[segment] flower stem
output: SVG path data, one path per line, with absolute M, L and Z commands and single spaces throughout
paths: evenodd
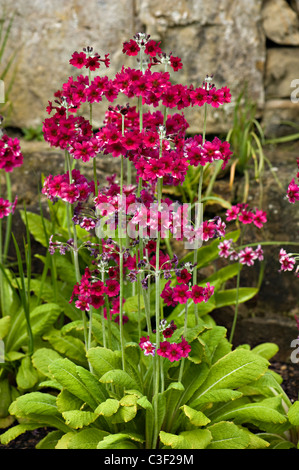
M 188 300 L 185 305 L 185 311 L 184 328 L 184 339 L 186 336 L 187 329 L 188 317 Z M 179 375 L 178 381 L 181 382 L 182 380 L 183 373 L 184 367 L 185 358 L 182 358 L 181 361 Z
M 200 166 L 200 172 L 198 188 L 197 200 L 197 204 L 198 210 L 196 215 L 195 226 L 195 230 L 199 228 L 200 224 L 202 209 L 201 205 L 202 195 L 203 175 L 204 167 Z M 193 285 L 197 284 L 197 275 L 198 253 L 197 242 L 195 241 L 196 245 L 194 251 L 193 264 L 195 265 L 193 271 Z M 203 125 L 202 144 L 206 143 L 205 142 L 206 129 L 207 117 L 207 106 L 205 102 L 204 107 L 204 121 Z M 199 320 L 198 315 L 198 306 L 196 303 L 194 306 L 194 311 L 196 323 L 197 325 Z
M 232 343 L 236 325 L 237 321 L 238 314 L 239 300 L 239 293 L 240 281 L 241 265 L 239 261 L 238 268 L 237 278 L 236 293 L 236 302 L 234 315 L 231 332 L 230 331 L 230 336 L 229 340 L 231 344 Z
M 240 260 L 238 264 L 238 269 L 236 285 L 236 300 L 234 316 L 232 325 L 232 329 L 231 329 L 229 341 L 232 343 L 235 331 L 237 321 L 239 305 L 239 293 L 240 283 L 241 265 Z M 241 229 L 240 242 L 240 246 L 242 246 L 244 234 L 244 227 L 243 225 Z

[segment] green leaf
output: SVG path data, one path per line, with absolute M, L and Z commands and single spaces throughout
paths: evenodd
M 239 398 L 243 396 L 242 392 L 234 390 L 228 389 L 221 389 L 219 390 L 211 390 L 205 393 L 204 394 L 193 401 L 192 404 L 193 407 L 197 407 L 205 403 L 211 403 L 226 402 L 238 399 Z
M 230 289 L 226 290 L 220 291 L 214 293 L 215 301 L 215 308 L 219 308 L 231 305 L 235 305 L 237 297 L 237 289 Z M 238 303 L 242 303 L 246 302 L 254 297 L 258 292 L 258 288 L 244 287 L 240 287 L 238 294 Z
M 66 359 L 59 359 L 53 362 L 49 367 L 49 369 L 54 379 L 58 381 L 61 385 L 71 393 L 85 402 L 94 410 L 98 404 L 89 389 L 87 385 L 82 380 L 78 372 L 80 370 L 80 366 L 78 366 L 69 360 L 65 358 Z
M 236 349 L 220 359 L 212 365 L 205 381 L 201 386 L 195 395 L 194 399 L 199 400 L 207 393 L 215 390 L 231 388 L 236 389 L 259 378 L 267 369 L 269 364 L 267 360 L 245 349 Z M 194 406 L 191 402 L 190 406 Z
M 123 432 L 125 433 L 120 432 L 115 434 L 110 434 L 104 437 L 99 443 L 97 447 L 99 449 L 103 449 L 116 448 L 114 447 L 119 441 L 130 440 L 140 443 L 144 442 L 144 440 L 141 435 L 135 433 L 127 432 Z
M 246 423 L 250 423 L 261 426 L 263 430 L 266 423 L 277 424 L 281 424 L 286 423 L 287 419 L 278 409 L 281 405 L 281 398 L 280 396 L 272 398 L 267 398 L 257 402 L 249 403 L 238 406 L 221 414 L 217 416 L 217 420 L 231 420 L 233 419 L 235 423 L 239 424 Z
M 266 359 L 269 360 L 278 352 L 279 348 L 275 343 L 271 343 L 267 342 L 269 343 L 264 343 L 260 344 L 252 349 L 252 352 L 260 355 Z
M 0 436 L 0 441 L 2 445 L 7 445 L 11 441 L 28 431 L 31 431 L 39 428 L 43 426 L 37 423 L 23 423 L 15 426 L 9 429 Z
M 116 413 L 112 415 L 111 422 L 114 424 L 122 423 L 124 422 L 126 423 L 134 419 L 137 413 L 137 407 L 136 405 L 134 406 L 123 406 L 119 407 Z
M 25 215 L 25 211 L 20 210 L 20 214 L 22 219 L 25 224 L 27 222 L 30 233 L 33 235 L 34 239 L 38 242 L 44 247 L 48 247 L 49 240 L 46 237 L 42 220 L 41 216 L 35 213 L 29 212 Z M 52 222 L 45 218 L 43 218 L 47 234 L 52 234 Z M 60 227 L 59 230 L 65 235 L 67 240 L 67 231 Z M 27 220 L 25 219 L 27 214 Z
M 95 348 L 90 348 L 87 352 L 87 357 L 92 367 L 95 374 L 100 378 L 106 373 L 112 370 L 121 368 L 121 356 L 120 351 L 113 351 L 109 349 L 101 347 L 97 347 Z
M 56 446 L 58 442 L 64 434 L 62 431 L 51 431 L 40 441 L 38 443 L 35 448 L 38 449 L 55 449 Z
M 54 427 L 66 433 L 69 429 L 65 424 L 57 408 L 55 396 L 47 393 L 36 392 L 32 392 L 20 396 L 12 403 L 9 409 L 10 414 L 22 419 L 24 418 L 29 420 L 34 423 L 39 423 L 36 427 L 46 426 Z
M 104 402 L 103 402 L 95 409 L 95 413 L 99 414 L 97 415 L 102 415 L 106 417 L 109 417 L 116 413 L 120 405 L 118 400 L 109 398 Z
M 63 356 L 65 356 L 83 366 L 87 366 L 87 363 L 85 351 L 85 345 L 81 340 L 70 335 L 62 335 L 61 331 L 53 329 L 46 335 L 44 335 L 44 339 L 48 340 L 54 349 Z
M 44 334 L 54 323 L 57 319 L 62 310 L 60 306 L 53 303 L 39 305 L 30 312 L 30 321 L 32 332 L 35 337 Z M 21 322 L 17 329 L 16 327 L 12 335 L 8 335 L 7 340 L 10 344 L 7 344 L 7 350 L 17 350 L 25 344 L 27 344 L 27 326 L 24 314 L 21 317 Z
M 56 399 L 57 408 L 61 414 L 66 411 L 77 410 L 81 408 L 84 403 L 82 400 L 71 393 L 67 390 L 66 389 L 62 389 L 60 393 L 58 395 Z
M 8 315 L 7 315 L 0 319 L 0 340 L 1 340 L 8 334 L 11 324 L 11 317 Z
M 161 430 L 159 434 L 161 442 L 165 445 L 174 449 L 205 449 L 209 444 L 212 438 L 210 431 L 206 429 L 194 429 L 196 430 L 186 431 L 182 432 L 178 435 L 173 434 L 162 431 Z
M 32 364 L 31 358 L 27 356 L 22 359 L 21 363 L 16 376 L 16 381 L 19 388 L 23 390 L 27 390 L 31 389 L 35 386 L 39 379 L 37 371 L 34 368 Z
M 79 410 L 69 410 L 71 411 L 66 411 L 62 413 L 67 425 L 75 429 L 80 429 L 91 424 L 92 423 L 98 418 L 97 414 L 92 412 Z
M 101 384 L 102 383 L 111 383 L 124 389 L 135 389 L 140 390 L 138 385 L 131 377 L 131 376 L 124 371 L 120 369 L 113 369 L 115 370 L 110 370 L 103 375 L 100 379 Z
M 60 416 L 56 404 L 56 397 L 52 395 L 47 393 L 36 392 L 32 392 L 27 394 L 19 396 L 11 405 L 9 411 L 19 417 L 26 417 L 32 414 L 39 415 Z
M 88 370 L 79 366 L 77 366 L 76 370 L 78 375 L 87 388 L 88 388 L 89 392 L 92 396 L 96 402 L 98 405 L 98 403 L 106 400 L 108 396 L 108 393 L 105 386 L 100 383 L 93 373 L 92 373 Z
M 0 398 L 1 396 L 0 405 L 0 418 L 5 418 L 8 414 L 8 410 L 12 400 L 11 393 L 11 386 L 8 379 L 4 378 L 4 379 L 0 380 Z
M 75 433 L 70 433 L 67 440 L 66 447 L 68 449 L 96 449 L 99 442 L 103 441 L 103 438 L 109 435 L 106 431 L 94 428 L 88 428 L 82 430 Z
M 191 423 L 195 426 L 206 426 L 211 420 L 200 411 L 195 410 L 187 405 L 183 405 L 180 409 L 182 409 L 185 414 L 189 419 Z
M 61 357 L 58 352 L 52 349 L 48 348 L 41 348 L 36 350 L 32 357 L 32 362 L 35 368 L 40 372 L 47 377 L 51 377 L 51 375 L 49 371 L 49 365 L 53 362 Z
M 299 426 L 299 401 L 297 401 L 293 403 L 289 409 L 287 414 L 290 422 L 293 426 Z
M 224 421 L 217 423 L 210 426 L 208 428 L 212 436 L 212 440 L 207 447 L 209 449 L 244 449 L 248 447 L 250 442 L 249 437 L 245 431 L 233 423 L 231 422 Z
M 57 291 L 56 293 L 57 297 L 56 302 L 62 309 L 67 317 L 74 321 L 81 319 L 81 314 L 78 309 L 75 308 L 74 305 L 70 304 L 68 300 L 71 295 L 71 291 L 62 282 L 57 282 Z M 54 299 L 54 295 L 53 288 L 51 282 L 44 282 L 43 285 L 39 279 L 31 279 L 30 286 L 31 290 L 38 296 L 41 295 L 41 299 L 45 302 L 52 303 Z

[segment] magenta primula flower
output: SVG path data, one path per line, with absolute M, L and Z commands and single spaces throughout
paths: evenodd
M 195 284 L 192 288 L 191 293 L 191 297 L 193 301 L 195 304 L 203 302 L 205 299 L 205 290 L 203 287 L 196 285 Z
M 23 155 L 20 148 L 20 141 L 16 138 L 11 138 L 4 134 L 0 139 L 0 171 L 2 168 L 6 172 L 12 172 L 14 168 L 22 166 L 23 162 Z
M 219 250 L 219 256 L 225 258 L 227 258 L 231 255 L 232 251 L 231 245 L 232 245 L 233 240 L 231 239 L 229 240 L 224 240 L 221 242 L 220 242 L 218 246 Z
M 187 285 L 183 284 L 179 285 L 178 285 L 173 288 L 173 300 L 180 303 L 181 304 L 185 304 L 188 300 L 189 299 L 191 294 Z
M 182 350 L 179 344 L 173 343 L 172 342 L 169 346 L 167 353 L 167 358 L 168 358 L 170 362 L 178 361 L 181 359 L 182 355 Z
M 113 279 L 108 279 L 107 281 L 106 279 L 105 292 L 109 297 L 113 297 L 119 294 L 120 289 L 120 285 L 118 281 Z
M 294 268 L 296 262 L 294 258 L 283 249 L 281 249 L 279 253 L 279 261 L 281 265 L 280 271 L 292 271 Z
M 257 253 L 250 247 L 245 247 L 243 251 L 242 249 L 239 253 L 239 260 L 241 264 L 245 264 L 249 266 L 252 266 L 254 263 L 254 261 L 257 257 Z
M 254 226 L 255 224 L 258 228 L 262 228 L 264 223 L 268 222 L 267 221 L 266 212 L 262 210 L 256 209 L 253 220 Z
M 9 200 L 8 200 L 1 198 L 0 199 L 0 219 L 1 219 L 6 216 L 7 216 L 11 213 L 12 205 Z
M 295 183 L 295 179 L 293 178 L 289 184 L 287 192 L 287 197 L 290 203 L 294 203 L 299 200 L 299 186 Z

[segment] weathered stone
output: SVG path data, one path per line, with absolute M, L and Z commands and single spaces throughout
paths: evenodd
M 69 60 L 73 52 L 87 46 L 93 46 L 95 51 L 102 55 L 110 52 L 111 66 L 108 70 L 104 66 L 100 73 L 111 77 L 119 67 L 122 43 L 134 34 L 134 13 L 132 0 L 120 0 L 113 2 L 106 0 L 91 0 L 87 3 L 76 0 L 71 2 L 56 0 L 20 0 L 15 4 L 7 3 L 7 11 L 15 10 L 16 14 L 3 59 L 3 64 L 15 46 L 20 47 L 17 58 L 18 68 L 11 96 L 14 106 L 10 124 L 19 127 L 37 126 L 47 116 L 45 109 L 49 100 L 53 100 L 53 93 L 58 90 L 70 75 L 82 73 L 69 64 Z
M 264 107 L 262 123 L 263 129 L 266 137 L 271 138 L 280 137 L 293 134 L 298 133 L 299 125 L 299 102 L 294 102 L 289 99 L 279 99 L 275 100 L 267 100 Z
M 267 99 L 287 98 L 291 98 L 291 94 L 296 92 L 296 85 L 298 89 L 299 79 L 299 48 L 284 48 L 272 48 L 268 50 L 267 57 L 267 61 L 265 75 L 265 94 Z M 298 92 L 296 96 L 298 97 Z
M 299 45 L 299 18 L 297 13 L 288 4 L 285 0 L 265 0 L 262 11 L 263 23 L 263 27 L 268 38 L 277 44 L 284 45 Z
M 10 124 L 19 127 L 37 126 L 46 116 L 45 109 L 54 92 L 59 89 L 71 74 L 77 75 L 81 72 L 70 66 L 69 61 L 71 54 L 87 45 L 92 45 L 99 54 L 110 53 L 111 67 L 100 72 L 112 78 L 125 62 L 125 65 L 136 64 L 121 53 L 122 42 L 130 38 L 139 30 L 146 30 L 153 38 L 161 40 L 163 49 L 171 51 L 183 58 L 184 70 L 174 75 L 174 80 L 187 83 L 200 84 L 207 73 L 214 73 L 215 83 L 219 86 L 226 85 L 230 87 L 235 98 L 244 81 L 248 81 L 252 98 L 262 107 L 264 102 L 263 85 L 263 73 L 265 58 L 264 34 L 260 26 L 261 5 L 259 0 L 232 2 L 228 0 L 213 2 L 184 0 L 174 3 L 167 0 L 163 3 L 156 1 L 140 0 L 134 12 L 133 0 L 112 2 L 105 0 L 92 0 L 85 4 L 77 0 L 71 2 L 27 0 L 20 0 L 16 7 L 16 16 L 6 50 L 6 58 L 17 43 L 21 45 L 18 56 L 18 70 L 11 96 L 14 106 Z M 227 124 L 217 111 L 209 115 L 208 131 L 221 132 L 227 129 Z M 201 112 L 194 114 L 192 109 L 192 132 L 201 130 Z M 106 104 L 98 106 L 94 118 L 96 124 L 101 124 Z
M 262 109 L 264 105 L 264 96 L 263 73 L 266 56 L 265 41 L 264 35 L 260 25 L 261 17 L 261 5 L 259 1 L 244 1 L 232 2 L 228 0 L 217 1 L 217 7 L 213 2 L 197 1 L 181 1 L 175 3 L 166 0 L 162 5 L 159 1 L 139 0 L 139 13 L 148 33 L 161 40 L 164 48 L 182 57 L 184 66 L 180 73 L 173 74 L 173 78 L 185 84 L 192 83 L 199 87 L 207 74 L 213 74 L 216 86 L 228 86 L 232 92 L 232 103 L 231 107 L 226 107 L 226 113 L 232 107 L 239 94 L 245 82 L 248 82 L 249 94 L 252 99 L 257 102 L 257 106 Z M 208 116 L 207 132 L 223 132 L 228 130 L 228 123 L 231 119 L 224 116 L 221 110 L 210 110 Z M 186 110 L 186 117 L 191 123 L 190 132 L 197 132 L 202 129 L 202 110 L 194 108 Z

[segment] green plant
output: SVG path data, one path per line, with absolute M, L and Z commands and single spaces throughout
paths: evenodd
M 32 141 L 34 140 L 39 141 L 43 141 L 43 134 L 42 129 L 43 131 L 43 125 L 41 124 L 35 127 L 22 128 L 22 131 L 24 136 L 24 140 L 28 141 Z
M 269 360 L 277 351 L 275 344 L 263 344 L 252 350 L 247 344 L 235 349 L 226 336 L 226 329 L 215 324 L 210 315 L 214 308 L 244 302 L 257 293 L 259 287 L 226 289 L 226 282 L 239 275 L 242 267 L 261 256 L 250 247 L 246 253 L 228 252 L 238 261 L 199 281 L 198 270 L 219 258 L 220 240 L 230 244 L 239 239 L 240 231 L 226 232 L 226 226 L 219 217 L 201 222 L 195 217 L 189 221 L 179 205 L 174 206 L 163 194 L 164 187 L 173 182 L 178 185 L 184 181 L 188 167 L 200 165 L 196 202 L 201 205 L 205 165 L 220 159 L 226 165 L 230 156 L 229 145 L 216 137 L 212 143 L 205 139 L 207 105 L 219 106 L 230 99 L 226 86 L 218 90 L 206 79 L 202 88 L 173 86 L 166 71 L 168 64 L 176 71 L 181 68 L 180 58 L 162 53 L 159 44 L 140 32 L 131 40 L 123 44 L 123 52 L 129 55 L 139 54 L 139 70 L 125 69 L 113 80 L 99 76 L 92 80 L 92 72 L 103 63 L 109 67 L 108 55 L 103 59 L 89 47 L 73 54 L 70 63 L 80 69 L 85 66 L 89 76 L 70 77 L 54 105 L 50 101 L 47 110 L 55 115 L 45 120 L 43 128 L 45 140 L 64 151 L 65 171 L 63 175 L 50 175 L 44 179 L 42 193 L 49 199 L 50 221 L 39 214 L 21 213 L 27 230 L 48 252 L 39 258 L 44 262 L 42 275 L 32 279 L 30 264 L 25 271 L 17 251 L 20 278 L 14 279 L 24 306 L 27 347 L 16 343 L 27 355 L 20 368 L 20 378 L 35 377 L 33 388 L 15 399 L 7 409 L 18 424 L 1 435 L 1 442 L 6 443 L 25 431 L 47 426 L 56 429 L 39 444 L 39 448 L 157 449 L 248 448 L 264 448 L 277 445 L 277 440 L 285 439 L 284 446 L 295 447 L 298 441 L 295 418 L 297 405 L 291 406 L 280 385 L 281 379 L 269 369 Z M 191 104 L 204 106 L 204 135 L 185 140 L 184 133 L 189 124 L 181 114 L 171 115 L 166 108 Z M 106 97 L 111 104 L 119 93 L 138 97 L 138 106 L 109 106 L 102 129 L 94 132 L 92 124 L 93 103 Z M 109 175 L 106 187 L 97 181 L 96 156 L 100 151 L 120 158 L 120 179 Z M 34 337 L 32 298 L 46 310 L 53 301 L 63 316 L 57 321 L 47 318 L 45 328 Z M 247 211 L 247 206 L 238 205 L 230 207 L 227 219 L 262 227 L 266 217 L 262 211 Z M 181 240 L 187 239 L 190 251 L 183 259 L 164 253 L 164 231 Z M 89 181 L 75 166 L 78 159 L 88 161 L 93 158 L 93 182 Z M 87 99 L 90 108 L 89 121 L 76 113 Z M 164 72 L 153 75 L 150 69 L 154 53 L 155 64 L 164 63 Z M 163 111 L 146 112 L 144 105 L 157 105 L 161 101 Z M 134 164 L 138 178 L 133 186 L 130 168 Z M 125 158 L 128 162 L 127 185 L 124 172 Z M 165 244 L 169 252 L 170 244 L 166 237 Z M 290 434 L 288 440 L 283 438 L 287 430 Z M 199 247 L 199 238 L 205 243 Z
M 247 344 L 232 351 L 224 328 L 203 322 L 197 326 L 189 325 L 185 335 L 192 348 L 180 381 L 180 364 L 164 362 L 163 369 L 165 389 L 156 396 L 152 394 L 152 362 L 141 353 L 136 342 L 127 342 L 125 348 L 126 372 L 121 369 L 121 351 L 95 346 L 89 349 L 87 357 L 93 368 L 93 372 L 47 348 L 39 348 L 32 357 L 32 366 L 43 378 L 38 387 L 49 391 L 35 391 L 18 397 L 9 408 L 10 413 L 21 422 L 2 434 L 1 443 L 7 443 L 25 431 L 47 426 L 55 429 L 37 445 L 39 449 L 138 449 L 151 448 L 155 428 L 154 401 L 158 401 L 159 449 L 199 449 L 292 448 L 298 444 L 297 424 L 297 403 L 292 405 L 280 386 L 281 378 L 269 369 L 269 359 L 278 351 L 274 344 L 263 344 L 251 350 Z M 181 328 L 175 334 L 179 337 Z

